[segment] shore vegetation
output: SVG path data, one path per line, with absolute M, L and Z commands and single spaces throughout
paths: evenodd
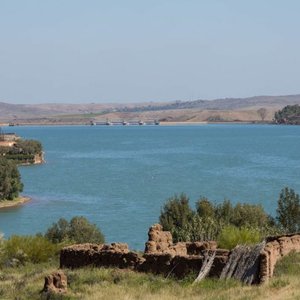
M 173 236 L 174 242 L 187 241 L 199 241 L 216 240 L 220 242 L 223 247 L 230 249 L 238 244 L 255 244 L 267 236 L 290 233 L 296 232 L 300 230 L 300 199 L 298 194 L 292 189 L 287 187 L 281 190 L 277 203 L 276 218 L 266 213 L 262 205 L 256 204 L 238 203 L 234 204 L 229 200 L 225 199 L 222 203 L 216 203 L 204 197 L 200 197 L 196 202 L 195 209 L 190 208 L 189 198 L 186 194 L 175 195 L 167 200 L 162 209 L 159 220 L 164 229 L 171 232 Z
M 21 181 L 21 177 L 17 167 L 15 163 L 12 161 L 0 156 L 0 201 L 7 200 L 12 200 L 18 197 L 20 192 L 22 192 L 23 189 L 23 185 Z
M 296 125 L 300 125 L 300 107 L 297 103 L 297 105 L 288 105 L 283 108 L 275 113 L 274 119 L 277 124 L 285 124 Z
M 6 159 L 15 161 L 18 164 L 31 164 L 35 163 L 35 156 L 38 155 L 42 156 L 43 150 L 42 145 L 39 141 L 33 140 L 28 140 L 18 139 L 12 147 L 0 147 L 0 155 L 1 155 L 6 158 Z

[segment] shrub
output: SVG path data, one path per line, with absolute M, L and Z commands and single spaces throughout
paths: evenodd
M 245 226 L 252 227 L 260 227 L 264 225 L 269 221 L 268 216 L 261 205 L 249 204 L 245 203 L 243 204 L 239 203 L 234 207 L 232 219 L 230 221 L 231 224 L 236 226 L 239 227 Z
M 260 232 L 258 229 L 252 228 L 248 228 L 244 227 L 240 228 L 230 225 L 228 225 L 223 228 L 218 238 L 218 244 L 220 248 L 231 249 L 238 245 L 256 244 L 260 242 L 261 238 Z
M 190 222 L 186 223 L 182 228 L 175 228 L 173 231 L 173 235 L 175 235 L 177 241 L 203 241 L 216 240 L 221 230 L 223 224 L 219 222 L 215 219 L 210 217 L 205 218 L 201 218 L 199 215 L 195 214 L 192 218 Z
M 21 153 L 27 155 L 33 155 L 38 154 L 42 152 L 42 145 L 39 141 L 33 140 L 24 140 L 20 139 L 20 141 L 19 139 L 11 150 L 12 153 Z
M 2 157 L 0 157 L 0 200 L 12 200 L 17 197 L 18 197 L 19 193 L 23 190 L 23 185 L 21 181 L 21 177 L 16 165 L 13 161 L 8 160 Z
M 58 219 L 60 220 L 56 223 L 52 223 L 54 224 L 46 231 L 45 237 L 49 240 L 55 243 L 65 242 L 76 243 L 104 243 L 105 239 L 100 229 L 99 230 L 95 224 L 88 223 L 90 222 L 87 219 L 81 216 L 76 216 L 71 219 L 69 223 L 65 218 Z
M 170 231 L 174 234 L 173 238 L 175 242 L 177 241 L 176 230 L 181 229 L 192 220 L 194 213 L 189 205 L 189 199 L 184 193 L 179 196 L 175 195 L 174 197 L 168 199 L 161 212 L 159 219 L 160 224 L 163 226 L 164 230 Z
M 300 230 L 300 199 L 298 194 L 296 194 L 294 190 L 287 187 L 283 189 L 282 188 L 280 195 L 279 194 L 277 213 L 277 219 L 279 223 L 282 227 L 285 232 L 291 233 L 296 232 Z
M 29 262 L 36 263 L 45 262 L 54 257 L 58 253 L 59 247 L 43 237 L 39 236 L 20 236 L 14 235 L 4 242 L 3 251 L 4 258 L 9 261 L 16 259 L 22 264 L 28 261 Z
M 204 197 L 200 197 L 200 198 L 196 203 L 196 208 L 197 214 L 201 217 L 208 218 L 206 217 L 214 218 L 215 216 L 215 208 L 213 204 L 208 199 Z
M 183 194 L 179 197 L 175 196 L 169 199 L 164 206 L 159 219 L 160 223 L 165 230 L 171 231 L 174 242 L 183 241 L 192 241 L 215 240 L 220 234 L 222 229 L 226 226 L 240 228 L 254 228 L 262 236 L 273 235 L 281 232 L 274 219 L 266 213 L 261 205 L 251 204 L 244 204 L 238 203 L 234 206 L 230 200 L 225 200 L 221 203 L 217 205 L 202 196 L 196 203 L 196 213 L 189 207 L 189 200 L 187 196 Z M 245 229 L 245 233 L 248 231 Z
M 275 114 L 274 119 L 276 123 L 281 124 L 299 124 L 300 108 L 300 106 L 296 104 L 297 105 L 288 105 L 281 110 L 277 111 Z

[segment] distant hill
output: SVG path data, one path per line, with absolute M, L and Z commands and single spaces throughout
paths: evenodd
M 193 109 L 193 108 L 209 110 L 231 110 L 244 109 L 256 107 L 282 107 L 291 104 L 295 104 L 300 103 L 300 95 L 288 95 L 286 96 L 258 96 L 246 98 L 229 98 L 210 100 L 179 101 L 172 102 L 164 104 L 141 105 L 133 107 L 125 107 L 119 110 L 122 111 L 138 111 L 161 110 L 188 109 Z
M 287 105 L 291 105 L 300 104 L 300 95 L 288 95 L 284 96 L 258 96 L 246 98 L 229 98 L 210 100 L 178 101 L 162 102 L 129 103 L 123 104 L 116 103 L 112 104 L 107 103 L 105 104 L 92 103 L 84 104 L 58 104 L 54 103 L 46 104 L 9 104 L 4 102 L 0 102 L 0 123 L 10 122 L 31 123 L 78 123 L 87 122 L 87 120 L 103 120 L 107 119 L 116 120 L 129 119 L 127 120 L 140 119 L 157 119 L 165 121 L 189 121 L 193 122 L 204 121 L 220 122 L 225 121 L 253 121 L 260 120 L 260 115 L 256 112 L 260 108 L 266 108 L 267 112 L 265 120 L 273 120 L 275 112 Z

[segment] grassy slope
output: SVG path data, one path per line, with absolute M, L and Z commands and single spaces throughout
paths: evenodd
M 188 278 L 183 281 L 177 281 L 171 278 L 167 279 L 149 274 L 141 274 L 130 271 L 113 269 L 102 269 L 90 268 L 74 270 L 64 270 L 68 277 L 68 292 L 65 296 L 52 299 L 139 299 L 147 300 L 158 299 L 250 299 L 300 299 L 300 270 L 299 266 L 300 262 L 300 254 L 294 254 L 283 259 L 278 265 L 275 272 L 275 276 L 267 284 L 260 286 L 244 286 L 240 283 L 232 280 L 226 282 L 212 279 L 207 279 L 196 285 L 192 285 L 193 277 Z M 58 262 L 35 265 L 31 264 L 18 268 L 6 268 L 0 271 L 0 299 L 40 299 L 40 292 L 43 286 L 45 276 L 55 270 Z

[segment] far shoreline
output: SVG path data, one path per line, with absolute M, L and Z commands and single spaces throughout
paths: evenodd
M 261 121 L 255 120 L 249 121 L 250 120 L 246 121 L 160 121 L 159 126 L 184 126 L 207 125 L 224 125 L 228 124 L 233 125 L 233 124 L 240 125 L 277 125 L 271 121 Z M 21 127 L 25 126 L 34 127 L 59 127 L 63 126 L 67 127 L 80 126 L 92 126 L 91 124 L 82 122 L 76 122 L 72 123 L 64 122 L 54 124 L 50 122 L 41 123 L 37 123 L 31 122 L 33 123 L 20 123 L 15 127 Z M 109 126 L 100 124 L 102 125 L 93 125 L 97 127 L 99 126 L 102 127 L 128 127 L 128 126 L 116 125 Z M 158 126 L 156 125 L 145 125 L 141 126 L 137 125 L 128 125 L 129 127 L 133 127 Z M 8 127 L 8 124 L 2 123 L 0 126 L 4 127 Z
M 31 201 L 31 198 L 25 196 L 21 196 L 13 200 L 6 200 L 0 201 L 0 210 L 2 209 L 15 207 L 23 205 L 28 202 Z

